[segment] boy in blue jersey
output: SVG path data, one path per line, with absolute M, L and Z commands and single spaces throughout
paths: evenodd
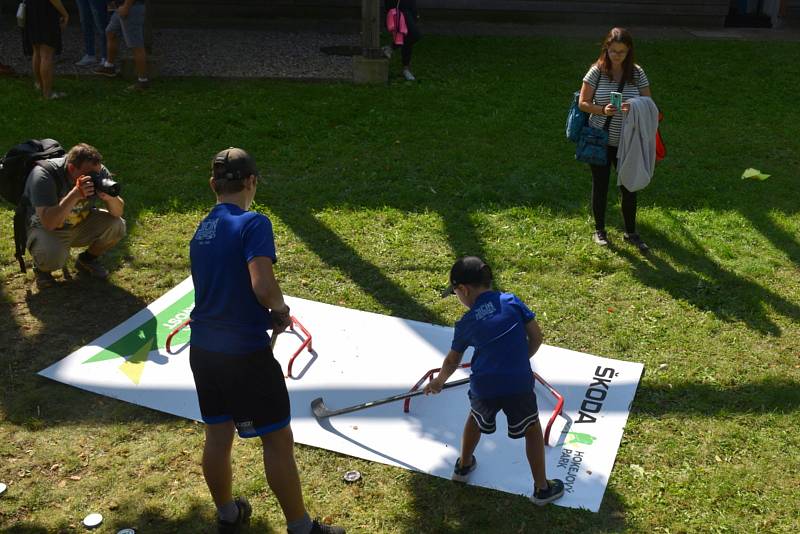
M 306 512 L 293 451 L 289 398 L 281 367 L 272 354 L 268 329 L 275 335 L 290 326 L 290 313 L 274 274 L 273 265 L 277 260 L 271 222 L 267 217 L 248 210 L 255 196 L 259 174 L 252 158 L 243 149 L 231 148 L 218 153 L 212 163 L 211 185 L 218 202 L 197 229 L 190 244 L 191 269 L 195 292 L 195 306 L 191 314 L 190 362 L 196 386 L 202 419 L 206 424 L 206 437 L 202 462 L 204 476 L 218 511 L 218 533 L 237 533 L 249 520 L 253 509 L 245 498 L 232 496 L 231 450 L 235 428 L 241 438 L 259 437 L 262 442 L 264 467 L 268 484 L 276 496 L 286 518 L 290 534 L 328 533 L 343 534 L 344 529 L 313 522 Z
M 474 454 L 482 433 L 491 434 L 496 430 L 496 415 L 502 409 L 506 415 L 508 423 L 508 434 L 511 439 L 525 438 L 526 454 L 534 480 L 534 489 L 530 498 L 536 505 L 544 505 L 561 497 L 565 491 L 562 480 L 547 480 L 546 475 L 544 444 L 534 389 L 534 380 L 529 360 L 542 344 L 542 334 L 533 312 L 515 295 L 491 290 L 492 276 L 490 267 L 477 257 L 467 256 L 456 261 L 450 272 L 450 284 L 442 296 L 454 294 L 469 311 L 456 323 L 453 340 L 440 372 L 425 388 L 425 394 L 438 394 L 447 380 L 458 367 L 467 348 L 474 347 L 471 369 L 469 397 L 471 409 L 463 431 L 461 453 L 455 464 L 453 480 L 466 482 L 478 464 Z

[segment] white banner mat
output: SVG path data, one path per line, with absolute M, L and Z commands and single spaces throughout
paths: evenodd
M 310 402 L 320 396 L 331 410 L 407 392 L 429 369 L 439 367 L 450 345 L 453 329 L 289 297 L 285 298 L 295 316 L 312 335 L 313 354 L 305 351 L 294 362 L 293 373 L 298 379 L 287 379 L 292 409 L 292 427 L 297 442 L 449 479 L 459 450 L 461 433 L 469 408 L 467 385 L 447 390 L 436 396 L 412 398 L 409 414 L 404 413 L 402 400 L 317 422 L 310 411 Z M 564 479 L 567 491 L 557 505 L 598 511 L 611 472 L 632 401 L 643 370 L 642 364 L 609 359 L 544 345 L 532 359 L 532 368 L 565 397 L 564 412 L 568 425 L 553 426 L 552 447 L 546 447 L 547 477 Z M 172 356 L 165 349 L 166 338 L 176 325 L 188 318 L 195 294 L 189 277 L 152 304 L 86 346 L 38 373 L 42 376 L 106 396 L 198 421 L 200 415 L 188 358 L 188 328 L 172 339 Z M 525 456 L 524 441 L 507 438 L 505 419 L 500 413 L 495 435 L 483 436 L 475 454 L 480 462 L 469 483 L 527 497 L 534 486 Z M 303 338 L 288 331 L 278 337 L 275 353 L 284 368 Z M 536 389 L 543 426 L 554 409 L 554 397 L 538 383 Z M 468 376 L 460 370 L 450 380 Z

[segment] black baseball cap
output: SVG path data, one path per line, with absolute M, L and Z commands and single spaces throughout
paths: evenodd
M 220 152 L 215 156 L 212 162 L 212 175 L 215 180 L 237 180 L 244 179 L 254 174 L 259 180 L 261 177 L 253 159 L 247 152 L 242 149 L 231 147 Z
M 489 285 L 492 280 L 492 275 L 491 268 L 482 260 L 475 256 L 465 256 L 457 260 L 452 267 L 450 271 L 449 286 L 442 291 L 441 296 L 444 297 L 454 294 L 454 287 L 460 284 L 472 284 Z

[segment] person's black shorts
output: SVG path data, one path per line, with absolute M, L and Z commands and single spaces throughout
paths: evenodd
M 535 424 L 538 420 L 538 407 L 535 394 L 532 388 L 529 393 L 518 394 L 506 396 L 489 398 L 475 398 L 470 391 L 471 415 L 482 433 L 489 434 L 494 433 L 496 429 L 496 415 L 501 410 L 506 414 L 508 425 L 508 436 L 513 439 L 522 438 L 529 427 Z
M 280 364 L 275 359 L 269 346 L 249 354 L 227 354 L 208 351 L 190 346 L 190 364 L 194 377 L 202 418 L 206 424 L 215 424 L 233 420 L 240 437 L 245 438 L 260 436 L 280 429 L 290 424 L 290 406 L 288 393 Z

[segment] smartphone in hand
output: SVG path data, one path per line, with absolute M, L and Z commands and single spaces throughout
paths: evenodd
M 622 93 L 613 91 L 610 94 L 610 104 L 614 106 L 618 110 L 620 110 L 622 105 Z

